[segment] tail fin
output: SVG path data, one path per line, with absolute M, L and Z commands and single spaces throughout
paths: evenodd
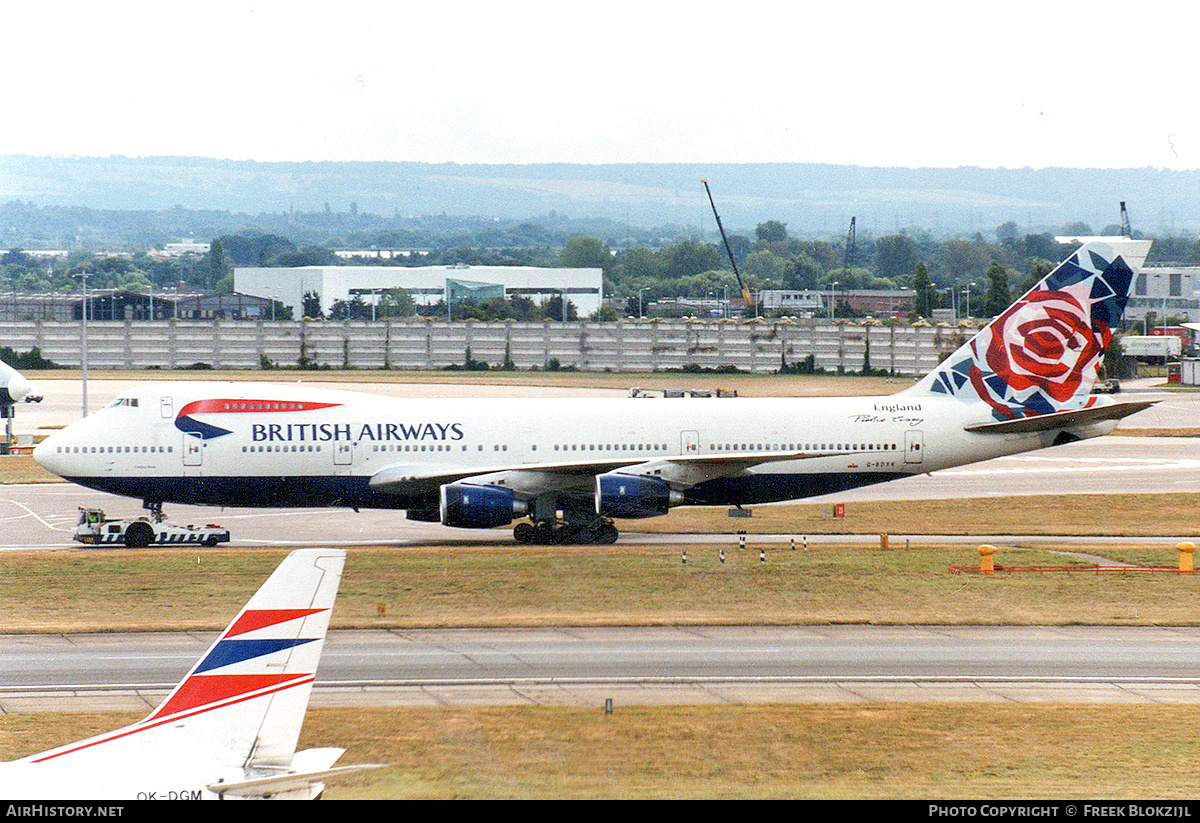
M 140 764 L 177 762 L 199 768 L 287 768 L 292 761 L 344 565 L 345 550 L 308 549 L 291 552 L 182 682 L 155 711 L 138 723 L 110 733 L 24 759 L 28 763 L 66 762 L 76 768 L 101 765 L 135 768 Z
M 1106 242 L 1088 242 L 905 394 L 943 395 L 988 403 L 996 420 L 1010 420 L 1078 408 L 1086 403 L 1103 357 L 1111 342 L 1113 329 L 1120 323 L 1136 273 L 1147 255 L 1151 241 L 1124 241 L 1118 250 Z

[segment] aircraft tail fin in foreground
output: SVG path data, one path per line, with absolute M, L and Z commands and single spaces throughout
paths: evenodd
M 323 789 L 323 779 L 356 767 L 334 767 L 340 749 L 295 751 L 343 569 L 345 551 L 335 549 L 308 549 L 291 552 L 190 672 L 160 706 L 135 725 L 39 754 L 6 766 L 44 767 L 48 773 L 72 775 L 87 786 L 86 797 L 130 796 L 145 792 L 131 787 L 155 785 L 152 776 L 171 779 L 174 786 L 200 787 L 218 797 L 316 797 Z M 73 782 L 61 776 L 57 785 Z M 199 787 L 193 796 L 206 796 Z
M 1111 343 L 1113 329 L 1119 326 L 1137 272 L 1148 251 L 1150 241 L 1124 241 L 1118 247 L 1099 241 L 1084 245 L 905 394 L 961 397 L 964 401 L 982 400 L 991 406 L 993 420 L 1006 421 L 1082 408 L 1087 403 L 1104 354 Z

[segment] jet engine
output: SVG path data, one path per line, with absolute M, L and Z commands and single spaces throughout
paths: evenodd
M 666 514 L 670 506 L 682 503 L 682 495 L 672 490 L 667 482 L 658 478 L 613 472 L 596 476 L 595 502 L 597 515 L 623 519 L 647 518 Z
M 490 528 L 510 524 L 515 517 L 526 513 L 526 503 L 516 500 L 512 490 L 490 486 L 457 483 L 440 486 L 440 521 L 447 526 L 465 528 Z

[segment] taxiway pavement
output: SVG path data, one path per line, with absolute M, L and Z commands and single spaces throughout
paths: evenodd
M 1141 703 L 1200 704 L 1200 672 L 1196 666 L 1200 627 L 805 626 L 797 627 L 654 627 L 331 631 L 318 673 L 314 705 L 336 706 L 477 704 L 602 706 L 609 697 L 618 705 L 699 703 L 924 701 Z M 97 709 L 143 711 L 154 707 L 216 637 L 215 632 L 0 637 L 0 712 Z

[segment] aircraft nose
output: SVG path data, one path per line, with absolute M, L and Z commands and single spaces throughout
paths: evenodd
M 32 384 L 25 378 L 19 374 L 14 374 L 9 378 L 8 385 L 8 390 L 11 397 L 14 402 L 24 399 L 30 392 L 32 388 Z
M 34 447 L 32 454 L 35 462 L 43 468 L 56 474 L 63 475 L 61 453 L 56 449 L 63 439 L 57 434 L 53 434 Z
M 11 403 L 20 401 L 30 394 L 33 385 L 19 373 L 10 370 L 0 376 L 4 378 L 0 385 L 0 402 Z

